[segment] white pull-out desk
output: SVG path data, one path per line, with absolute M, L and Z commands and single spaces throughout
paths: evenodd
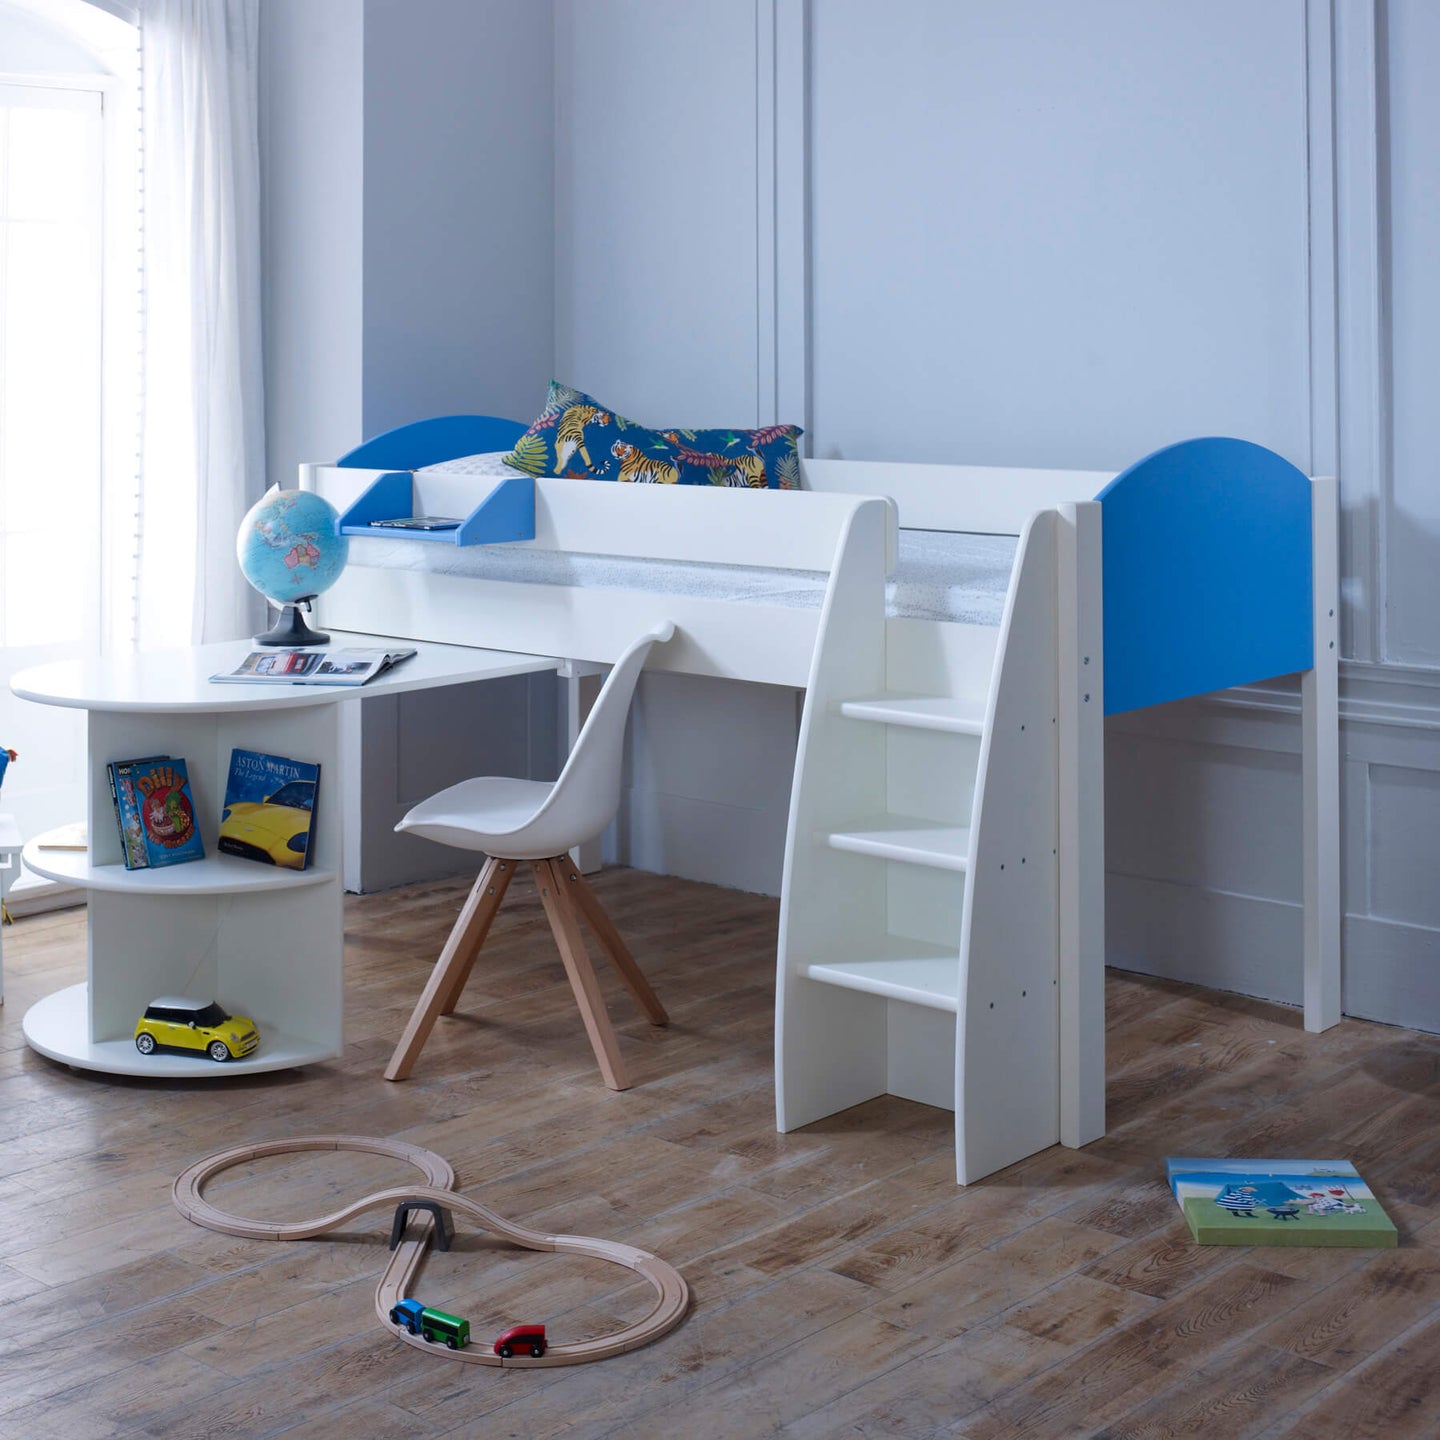
M 232 669 L 255 645 L 244 640 L 171 651 L 48 665 L 20 673 L 11 683 L 14 694 L 36 702 L 88 711 L 88 852 L 40 850 L 36 841 L 26 846 L 23 861 L 35 874 L 88 889 L 88 980 L 37 1001 L 24 1018 L 25 1039 L 38 1052 L 79 1068 L 129 1075 L 214 1077 L 293 1067 L 337 1056 L 342 1050 L 343 975 L 341 705 L 373 697 L 555 669 L 555 658 L 433 643 L 416 644 L 417 654 L 361 687 L 211 682 L 209 676 Z M 217 853 L 216 840 L 233 747 L 320 764 L 315 834 L 309 868 L 294 871 Z M 159 754 L 185 759 L 207 858 L 163 868 L 126 871 L 105 767 L 110 761 Z M 218 1064 L 203 1055 L 138 1054 L 133 1038 L 136 1022 L 150 1001 L 164 994 L 212 999 L 257 1021 L 262 1044 L 247 1058 Z M 400 648 L 385 637 L 338 632 L 331 643 L 338 648 Z

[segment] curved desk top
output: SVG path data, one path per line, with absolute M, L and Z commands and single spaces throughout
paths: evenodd
M 330 649 L 368 649 L 415 648 L 418 653 L 362 686 L 296 684 L 289 682 L 212 682 L 208 676 L 233 669 L 257 645 L 248 639 L 181 649 L 58 662 L 22 671 L 13 678 L 10 689 L 19 697 L 47 704 L 98 711 L 175 713 L 255 710 L 310 706 L 555 669 L 556 657 L 423 642 L 400 641 L 383 636 L 334 631 Z

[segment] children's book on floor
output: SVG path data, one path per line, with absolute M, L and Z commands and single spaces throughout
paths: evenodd
M 314 832 L 316 799 L 320 769 L 318 764 L 236 748 L 232 752 L 217 848 L 224 853 L 264 863 L 297 869 L 308 867 Z
M 1397 1230 L 1352 1164 L 1344 1160 L 1275 1159 L 1167 1158 L 1167 1179 L 1198 1244 L 1393 1247 L 1397 1244 Z

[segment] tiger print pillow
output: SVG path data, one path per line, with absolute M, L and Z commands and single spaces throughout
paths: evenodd
M 594 458 L 588 449 L 584 429 L 592 423 L 597 431 L 609 429 L 613 434 L 634 425 L 582 392 L 551 379 L 544 409 L 517 442 L 513 451 L 503 457 L 503 462 L 533 476 L 556 476 L 581 479 L 594 478 Z
M 706 465 L 735 466 L 745 474 L 753 473 L 751 457 L 758 458 L 763 468 L 763 488 L 800 489 L 798 441 L 804 431 L 793 425 L 778 425 L 754 430 L 732 429 L 671 430 L 665 432 L 670 438 L 705 457 Z M 750 479 L 738 483 L 754 484 Z
M 630 482 L 790 489 L 799 487 L 798 438 L 803 432 L 796 426 L 777 426 L 756 430 L 653 430 L 629 420 L 580 391 L 552 380 L 544 409 L 504 462 L 530 474 Z

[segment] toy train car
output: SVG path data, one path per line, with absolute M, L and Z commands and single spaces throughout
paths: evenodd
M 412 1335 L 419 1335 L 429 1343 L 443 1343 L 452 1349 L 464 1348 L 470 1341 L 470 1328 L 468 1320 L 425 1306 L 413 1299 L 403 1299 L 390 1310 L 391 1323 L 406 1329 Z

